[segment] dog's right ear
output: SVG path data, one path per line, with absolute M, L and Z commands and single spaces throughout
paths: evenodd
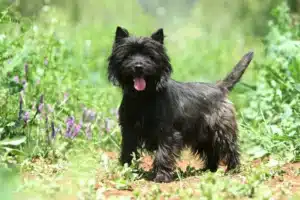
M 164 37 L 164 32 L 162 28 L 161 28 L 156 31 L 157 32 L 152 33 L 151 38 L 156 41 L 162 44 L 164 43 L 164 39 L 165 35 Z
M 124 38 L 129 37 L 129 33 L 126 29 L 119 26 L 117 26 L 115 34 L 115 41 L 118 41 Z

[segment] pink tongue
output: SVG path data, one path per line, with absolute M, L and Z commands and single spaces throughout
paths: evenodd
M 142 78 L 136 78 L 132 81 L 134 81 L 134 88 L 138 91 L 143 91 L 146 87 L 146 81 Z

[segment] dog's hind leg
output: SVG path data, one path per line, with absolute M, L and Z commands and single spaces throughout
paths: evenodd
M 236 129 L 232 129 L 230 128 L 223 131 L 224 133 L 222 134 L 216 134 L 219 136 L 216 136 L 218 141 L 215 142 L 215 146 L 219 146 L 220 148 L 220 159 L 224 161 L 227 166 L 226 172 L 227 171 L 234 169 L 240 164 L 240 161 L 239 156 L 240 158 L 239 147 L 237 141 L 237 131 Z M 225 131 L 227 132 L 225 133 L 224 131 Z
M 227 167 L 227 171 L 235 168 L 240 164 L 240 160 L 239 157 L 240 157 L 238 141 L 238 129 L 237 122 L 236 122 L 234 109 L 230 103 L 227 102 L 229 101 L 224 101 L 222 106 L 218 113 L 219 118 L 218 119 L 215 127 L 216 133 L 215 131 L 214 145 L 215 147 L 219 147 L 220 149 L 221 159 L 226 162 Z
M 206 144 L 203 148 L 203 146 L 201 147 L 202 151 L 201 155 L 202 153 L 201 159 L 204 160 L 204 169 L 202 170 L 209 170 L 212 172 L 216 172 L 218 168 L 220 160 L 220 148 L 217 146 L 210 143 L 211 144 Z
M 180 133 L 176 132 L 175 133 L 165 136 L 163 136 L 159 142 L 158 150 L 157 150 L 154 162 L 154 168 L 155 176 L 154 181 L 157 182 L 168 182 L 172 181 L 172 173 L 175 167 L 176 162 L 176 158 L 179 157 L 180 153 L 182 149 L 182 137 Z
M 227 154 L 226 157 L 227 170 L 225 171 L 228 171 L 234 169 L 238 166 L 240 165 L 240 158 L 239 160 L 240 155 L 238 146 L 236 143 L 231 143 L 233 144 L 229 145 L 229 149 Z
M 211 131 L 209 135 L 213 136 L 209 142 L 205 143 L 200 143 L 197 147 L 192 150 L 199 154 L 201 158 L 204 162 L 204 166 L 203 171 L 209 170 L 212 172 L 216 172 L 219 166 L 221 160 L 225 161 L 227 167 L 227 171 L 233 169 L 239 165 L 239 154 L 236 133 L 236 129 L 229 128 L 222 126 L 215 131 Z

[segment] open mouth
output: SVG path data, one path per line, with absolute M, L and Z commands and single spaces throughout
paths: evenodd
M 144 78 L 140 77 L 138 78 L 134 78 L 133 80 L 134 84 L 134 88 L 138 91 L 142 91 L 145 90 L 146 86 L 146 82 Z

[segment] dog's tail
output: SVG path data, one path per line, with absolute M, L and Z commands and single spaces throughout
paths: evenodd
M 230 73 L 221 81 L 217 84 L 220 87 L 226 88 L 229 91 L 231 91 L 237 82 L 239 81 L 243 74 L 246 69 L 250 63 L 253 57 L 254 53 L 255 52 L 250 51 L 242 57 L 242 59 L 238 62 Z

